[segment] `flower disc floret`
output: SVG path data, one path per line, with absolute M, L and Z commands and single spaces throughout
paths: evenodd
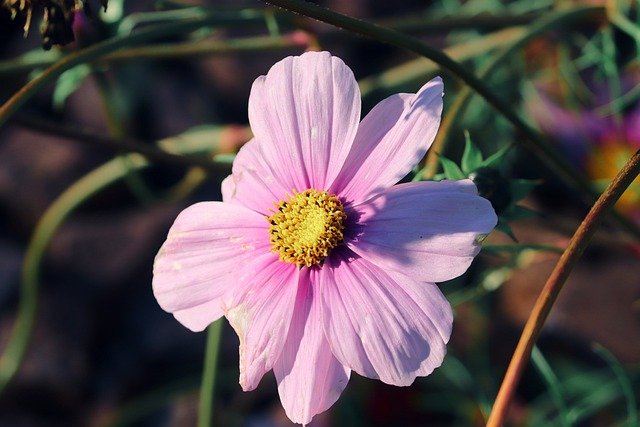
M 268 219 L 270 225 L 269 232 L 272 251 L 278 253 L 282 261 L 295 264 L 300 267 L 304 266 L 309 267 L 320 264 L 328 255 L 330 251 L 342 242 L 344 237 L 344 223 L 346 216 L 342 203 L 337 197 L 326 192 L 309 189 L 300 193 L 294 192 L 294 195 L 287 200 L 277 203 L 277 210 Z

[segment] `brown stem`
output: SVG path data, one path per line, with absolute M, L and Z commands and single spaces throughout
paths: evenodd
M 640 150 L 638 150 L 600 196 L 578 228 L 547 281 L 527 321 L 502 383 L 487 423 L 487 427 L 498 427 L 503 425 L 521 375 L 529 360 L 533 346 L 554 303 L 562 287 L 574 265 L 580 257 L 594 233 L 606 214 L 638 175 L 640 171 Z

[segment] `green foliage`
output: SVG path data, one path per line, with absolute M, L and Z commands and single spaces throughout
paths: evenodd
M 399 54 L 379 61 L 374 54 L 359 71 L 365 106 L 399 90 L 413 93 L 427 79 L 444 69 L 461 79 L 468 87 L 447 79 L 447 106 L 468 89 L 472 95 L 457 125 L 446 130 L 450 147 L 443 146 L 439 159 L 443 172 L 436 179 L 473 179 L 482 195 L 490 200 L 499 214 L 497 229 L 516 240 L 510 224 L 539 214 L 519 204 L 541 181 L 514 179 L 504 170 L 516 148 L 528 140 L 545 141 L 519 117 L 527 115 L 523 105 L 540 84 L 558 76 L 566 105 L 578 108 L 596 95 L 583 76 L 592 73 L 606 83 L 611 100 L 594 111 L 619 121 L 640 99 L 640 85 L 627 90 L 620 82 L 626 70 L 637 67 L 640 13 L 627 2 L 616 2 L 605 15 L 602 9 L 567 6 L 566 10 L 554 11 L 550 0 L 482 1 L 444 0 L 406 16 L 380 22 L 385 27 L 399 28 L 404 33 L 438 31 L 447 47 L 443 52 L 426 44 L 401 46 L 430 58 L 419 57 L 398 64 Z M 27 75 L 34 79 L 20 96 L 1 106 L 0 127 L 24 102 L 55 82 L 52 103 L 59 114 L 64 114 L 64 103 L 88 78 L 104 72 L 118 97 L 102 93 L 104 104 L 114 112 L 115 121 L 135 120 L 136 109 L 146 97 L 155 102 L 155 77 L 166 72 L 164 60 L 193 64 L 198 56 L 247 52 L 242 64 L 257 69 L 264 64 L 252 59 L 274 49 L 281 56 L 311 48 L 355 50 L 353 42 L 378 46 L 381 40 L 399 46 L 404 39 L 388 38 L 388 34 L 373 34 L 377 41 L 364 41 L 347 33 L 329 29 L 319 31 L 305 20 L 274 7 L 262 8 L 194 6 L 181 1 L 159 0 L 158 9 L 128 13 L 123 0 L 111 0 L 107 13 L 100 14 L 104 32 L 86 48 L 46 51 L 38 49 L 0 62 L 0 75 L 8 82 Z M 491 296 L 538 253 L 562 253 L 554 244 L 484 244 L 483 251 L 495 256 L 474 265 L 468 274 L 442 286 L 457 314 L 455 330 L 446 362 L 427 379 L 417 381 L 409 401 L 444 425 L 482 425 L 504 372 L 504 366 L 495 365 L 496 348 L 506 354 L 510 344 L 495 343 L 495 331 L 504 329 L 503 318 L 495 316 L 498 297 Z M 638 425 L 637 395 L 640 373 L 636 367 L 622 365 L 611 352 L 596 345 L 594 352 L 607 366 L 596 366 L 561 348 L 541 346 L 532 352 L 533 372 L 524 380 L 542 384 L 519 402 L 527 426 L 573 426 L 593 424 L 600 414 L 617 425 Z M 225 122 L 196 128 L 147 146 L 147 157 L 131 153 L 111 160 L 68 187 L 46 212 L 33 232 L 24 263 L 21 300 L 18 317 L 0 363 L 0 390 L 17 371 L 32 337 L 41 269 L 46 250 L 61 224 L 75 211 L 112 184 L 152 166 L 152 161 L 168 160 L 162 154 L 192 155 L 205 162 L 219 149 Z M 381 391 L 370 382 L 353 375 L 350 386 L 332 412 L 335 425 L 370 425 L 371 398 Z M 164 387 L 114 411 L 113 424 L 134 424 L 142 417 L 170 405 L 196 386 L 194 380 L 168 391 Z M 150 204 L 183 203 L 207 177 L 204 164 L 186 156 L 177 165 L 193 167 L 170 190 L 151 188 Z M 212 393 L 214 376 L 227 397 L 238 392 L 237 373 L 216 369 L 210 357 L 204 396 Z M 558 63 L 535 70 L 539 57 L 523 50 L 534 39 L 548 43 L 545 47 Z M 231 413 L 236 426 L 246 421 L 247 399 L 234 396 L 219 407 Z M 227 173 L 234 154 L 215 155 L 215 164 L 223 164 Z M 127 125 L 115 122 L 114 137 L 130 137 Z M 207 396 L 202 408 L 203 419 L 209 416 L 213 404 Z M 289 37 L 300 29 L 310 41 L 300 43 Z M 141 122 L 148 134 L 156 135 L 153 123 Z M 545 165 L 544 150 L 529 154 Z M 132 149 L 113 144 L 114 155 Z M 471 129 L 478 145 L 465 130 L 463 149 L 461 129 Z M 623 65 L 624 47 L 633 60 Z M 261 34 L 254 38 L 234 37 L 244 33 Z M 213 339 L 208 349 L 214 353 L 219 344 Z M 557 178 L 566 168 L 552 169 Z M 571 187 L 579 193 L 589 194 L 584 188 Z M 541 145 L 558 154 L 558 147 Z M 211 117 L 197 117 L 192 120 L 211 121 Z M 600 190 L 609 182 L 595 182 Z M 636 49 L 624 41 L 629 36 Z
M 462 157 L 461 162 L 461 166 L 462 170 L 467 177 L 476 170 L 483 166 L 483 158 L 482 154 L 480 150 L 472 141 L 469 132 L 465 130 L 465 148 Z
M 62 109 L 67 98 L 74 93 L 91 73 L 90 65 L 82 64 L 68 70 L 61 74 L 57 81 L 53 95 L 53 105 L 56 110 Z
M 442 156 L 440 156 L 439 159 L 444 171 L 444 178 L 452 180 L 458 180 L 467 178 L 467 176 L 459 166 L 453 161 Z
M 499 216 L 499 220 L 496 229 L 506 234 L 515 241 L 517 240 L 509 223 L 522 219 L 530 218 L 538 214 L 533 211 L 516 203 L 526 197 L 539 184 L 539 180 L 515 179 L 506 177 L 501 171 L 503 165 L 509 152 L 508 146 L 498 151 L 485 159 L 480 150 L 473 142 L 469 132 L 465 130 L 465 147 L 462 154 L 460 166 L 450 159 L 439 155 L 439 159 L 444 174 L 438 177 L 454 180 L 469 178 L 475 182 L 480 195 L 487 198 L 491 203 Z

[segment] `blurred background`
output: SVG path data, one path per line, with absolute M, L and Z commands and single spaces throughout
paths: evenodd
M 545 158 L 532 153 L 524 135 L 459 80 L 425 58 L 254 1 L 110 0 L 108 5 L 68 0 L 0 0 L 0 100 L 3 104 L 25 84 L 58 61 L 106 40 L 120 40 L 116 51 L 94 55 L 50 80 L 0 127 L 0 351 L 0 426 L 195 426 L 206 333 L 193 334 L 160 309 L 150 290 L 153 259 L 177 213 L 196 201 L 220 199 L 220 182 L 229 172 L 233 153 L 250 138 L 246 105 L 252 81 L 285 56 L 323 49 L 341 57 L 354 71 L 363 95 L 363 113 L 391 93 L 415 91 L 435 74 L 445 78 L 445 120 L 429 158 L 408 179 L 472 178 L 500 215 L 500 226 L 484 243 L 484 251 L 464 276 L 440 286 L 456 310 L 454 332 L 445 364 L 432 375 L 400 389 L 353 374 L 348 387 L 333 408 L 313 419 L 313 426 L 482 426 L 490 409 L 525 320 L 548 275 L 591 204 L 590 195 L 563 179 Z M 640 11 L 636 2 L 562 1 L 543 0 L 337 1 L 320 2 L 331 9 L 411 34 L 462 63 L 538 132 L 553 154 L 595 191 L 601 191 L 640 145 Z M 509 416 L 513 426 L 637 426 L 640 385 L 640 185 L 637 179 L 616 207 L 624 219 L 606 221 L 570 277 L 544 329 Z M 267 374 L 256 391 L 244 394 L 238 384 L 238 342 L 234 332 L 225 324 L 220 352 L 213 420 L 217 426 L 291 426 L 281 407 L 273 374 Z

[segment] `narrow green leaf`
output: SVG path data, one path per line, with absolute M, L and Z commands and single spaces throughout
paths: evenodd
M 56 110 L 62 109 L 67 98 L 75 92 L 81 85 L 87 76 L 90 74 L 91 70 L 90 66 L 86 64 L 81 64 L 66 71 L 59 76 L 53 94 L 53 105 Z
M 509 225 L 501 219 L 499 219 L 497 224 L 495 228 L 509 236 L 513 241 L 518 242 L 518 241 L 513 231 Z
M 627 409 L 627 421 L 626 425 L 631 426 L 638 426 L 639 424 L 638 408 L 637 407 L 638 403 L 634 392 L 634 388 L 631 380 L 627 374 L 624 368 L 614 355 L 607 349 L 603 346 L 595 342 L 592 346 L 593 350 L 607 363 L 613 372 L 619 384 L 625 398 Z
M 465 129 L 465 148 L 462 157 L 461 164 L 462 170 L 466 176 L 467 175 L 482 165 L 483 161 L 482 153 L 481 152 L 472 141 L 469 132 Z
M 455 162 L 442 156 L 439 156 L 439 160 L 443 168 L 446 179 L 455 180 L 465 179 L 466 176 Z
M 474 378 L 471 372 L 460 360 L 452 355 L 448 355 L 446 360 L 441 367 L 441 374 L 445 376 L 452 384 L 467 395 L 472 397 L 475 404 L 485 413 L 490 410 L 490 403 L 482 388 Z
M 506 155 L 510 150 L 514 146 L 508 145 L 498 151 L 482 161 L 480 167 L 486 167 L 495 168 L 499 166 L 503 161 Z
M 546 384 L 551 398 L 558 410 L 562 427 L 568 427 L 571 425 L 568 412 L 567 406 L 561 384 L 547 361 L 537 346 L 534 346 L 532 350 L 531 359 L 534 366 Z

